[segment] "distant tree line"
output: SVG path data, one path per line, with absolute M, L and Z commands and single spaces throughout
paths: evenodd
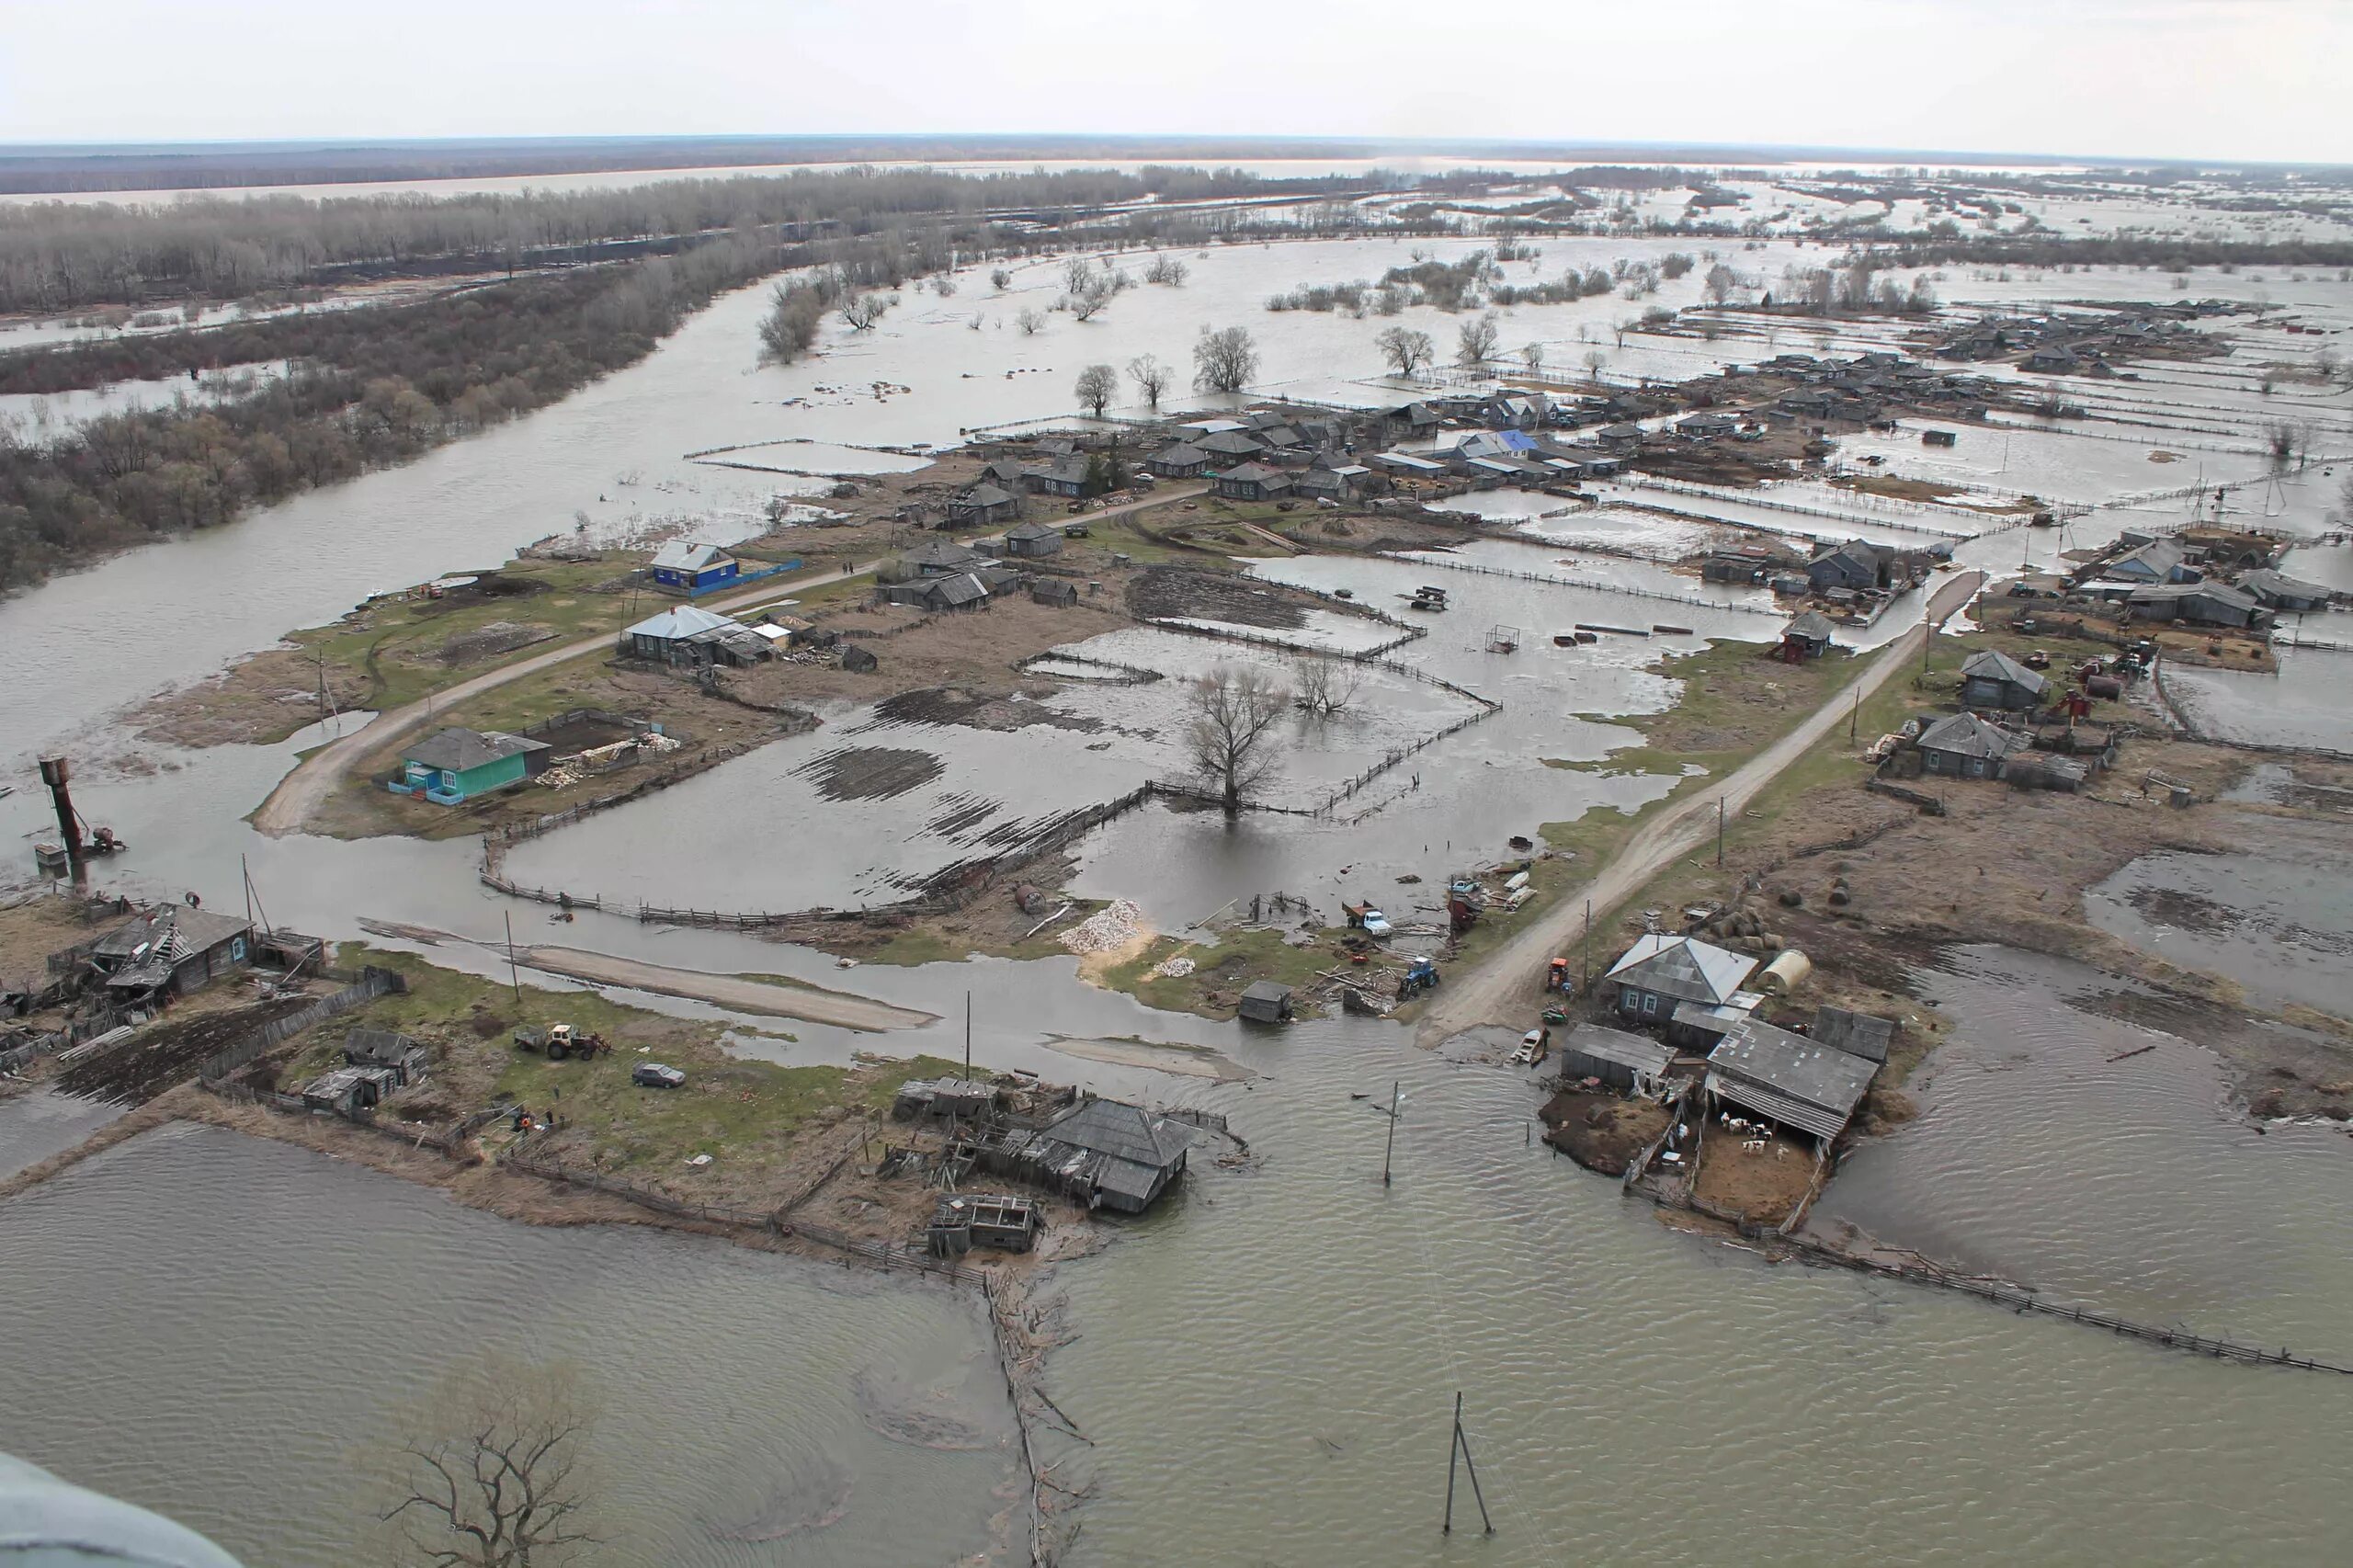
M 1133 174 L 1105 170 L 966 175 L 927 169 L 847 168 L 656 182 L 623 188 L 443 196 L 406 194 L 315 199 L 289 196 L 187 199 L 167 206 L 42 203 L 0 206 L 0 312 L 67 312 L 190 299 L 232 300 L 369 275 L 447 271 L 454 261 L 483 272 L 597 258 L 597 249 L 758 228 L 780 228 L 782 238 L 855 237 L 925 218 L 957 217 L 975 225 L 993 213 L 1040 221 L 1150 198 L 1175 203 L 1229 196 L 1347 194 L 1369 187 L 1362 178 L 1262 181 L 1240 171 L 1149 167 Z M 1157 226 L 1142 214 L 1116 233 L 1141 236 Z
M 290 359 L 287 372 L 230 400 L 107 415 L 41 441 L 0 429 L 0 590 L 22 585 L 102 551 L 167 533 L 226 523 L 249 507 L 411 459 L 429 448 L 554 402 L 587 381 L 637 361 L 714 294 L 748 283 L 780 265 L 776 246 L 728 238 L 676 256 L 529 278 L 404 306 L 316 313 L 246 324 L 236 330 L 256 358 Z M 176 369 L 218 334 L 177 332 L 98 348 L 51 351 L 70 360 L 127 349 L 150 357 L 132 369 Z

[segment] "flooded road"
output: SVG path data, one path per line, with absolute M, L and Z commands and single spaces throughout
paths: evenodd
M 461 1208 L 441 1194 L 307 1152 L 205 1127 L 176 1125 L 133 1140 L 0 1207 L 0 1310 L 17 1328 L 0 1342 L 0 1448 L 186 1522 L 259 1568 L 334 1568 L 380 1558 L 374 1482 L 388 1421 L 449 1363 L 487 1346 L 527 1359 L 574 1362 L 603 1407 L 589 1450 L 603 1561 L 740 1568 L 784 1562 L 881 1568 L 949 1561 L 983 1550 L 1017 1463 L 1005 1446 L 1013 1423 L 983 1313 L 967 1294 L 632 1227 L 540 1230 Z M 934 1392 L 911 1398 L 971 1427 L 980 1447 L 955 1451 L 888 1439 L 860 1409 L 859 1377 Z M 733 1538 L 778 1531 L 840 1506 L 840 1522 L 763 1542 Z

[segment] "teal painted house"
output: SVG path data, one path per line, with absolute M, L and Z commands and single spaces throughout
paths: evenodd
M 452 804 L 517 783 L 545 771 L 551 749 L 543 743 L 504 733 L 483 733 L 455 727 L 441 731 L 405 753 L 400 770 L 387 784 L 393 792 L 421 796 L 438 804 Z

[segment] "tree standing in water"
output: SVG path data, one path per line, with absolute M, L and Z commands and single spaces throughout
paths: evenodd
M 579 1468 L 594 1414 L 575 1374 L 566 1366 L 531 1366 L 491 1355 L 451 1369 L 405 1416 L 391 1456 L 391 1503 L 379 1517 L 400 1524 L 407 1549 L 404 1561 L 435 1568 L 554 1568 L 578 1560 L 597 1540 L 584 1528 L 581 1513 L 591 1491 Z
M 1191 718 L 1187 733 L 1188 751 L 1200 778 L 1218 797 L 1228 816 L 1237 815 L 1247 798 L 1275 775 L 1280 765 L 1273 729 L 1291 706 L 1288 688 L 1268 672 L 1260 669 L 1225 667 L 1199 679 L 1189 699 Z

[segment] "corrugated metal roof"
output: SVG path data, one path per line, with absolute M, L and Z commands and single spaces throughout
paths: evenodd
M 1608 971 L 1608 979 L 1680 999 L 1715 1004 L 1729 1000 L 1757 965 L 1757 960 L 1685 937 L 1653 933 L 1641 937 Z
M 427 767 L 453 771 L 464 771 L 517 755 L 550 749 L 544 743 L 498 732 L 478 732 L 460 726 L 442 730 L 403 754 L 404 760 Z
M 688 605 L 673 608 L 629 628 L 624 635 L 668 641 L 682 641 L 699 634 L 722 630 L 737 625 L 732 619 L 698 607 Z
M 726 562 L 733 558 L 716 546 L 676 540 L 666 545 L 654 556 L 652 563 L 654 568 L 698 572 L 707 567 Z

